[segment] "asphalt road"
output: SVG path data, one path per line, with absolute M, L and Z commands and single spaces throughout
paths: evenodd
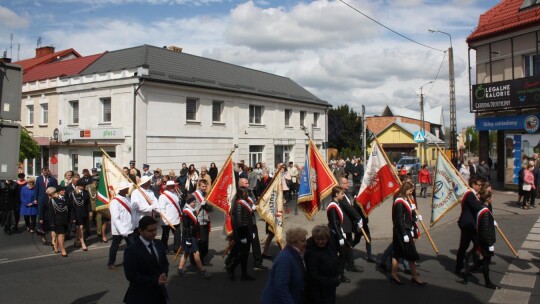
M 453 274 L 456 250 L 459 242 L 459 231 L 453 219 L 436 226 L 430 232 L 439 249 L 439 255 L 435 254 L 427 239 L 423 237 L 416 243 L 421 256 L 419 274 L 429 285 L 420 287 L 408 282 L 409 276 L 401 272 L 401 278 L 407 284 L 400 286 L 389 283 L 389 273 L 380 271 L 375 265 L 366 263 L 364 242 L 355 248 L 356 264 L 365 267 L 364 273 L 347 273 L 352 283 L 339 285 L 337 303 L 384 303 L 397 302 L 434 303 L 476 303 L 501 302 L 505 295 L 511 295 L 513 300 L 504 300 L 511 303 L 519 302 L 512 292 L 529 295 L 522 303 L 540 303 L 539 284 L 536 280 L 540 257 L 540 251 L 522 249 L 519 254 L 524 256 L 517 261 L 498 235 L 496 252 L 491 269 L 492 280 L 496 283 L 507 282 L 497 294 L 492 290 L 483 287 L 484 280 L 481 273 L 475 273 L 468 285 L 463 285 L 460 278 Z M 0 287 L 1 303 L 92 303 L 121 303 L 128 284 L 121 267 L 117 272 L 106 269 L 109 244 L 97 243 L 94 235 L 89 238 L 89 252 L 84 252 L 73 247 L 73 240 L 68 242 L 69 257 L 65 258 L 52 252 L 52 247 L 42 245 L 38 236 L 22 231 L 11 236 L 0 234 Z M 169 256 L 170 268 L 168 287 L 171 303 L 236 303 L 258 303 L 269 271 L 262 270 L 252 271 L 255 282 L 228 281 L 220 257 L 226 245 L 221 229 L 222 215 L 216 214 L 213 225 L 216 230 L 211 233 L 211 246 L 212 265 L 207 270 L 213 274 L 212 280 L 204 280 L 194 271 L 183 277 L 176 276 L 177 262 L 172 262 L 173 256 Z M 495 210 L 497 221 L 516 249 L 540 244 L 540 236 L 534 244 L 534 232 L 540 229 L 540 207 L 527 212 L 516 208 L 511 200 L 513 196 L 502 193 L 498 196 L 502 208 Z M 324 212 L 320 212 L 313 222 L 307 221 L 303 215 L 289 214 L 285 221 L 290 225 L 302 225 L 310 231 L 312 226 L 325 221 Z M 379 256 L 391 241 L 386 233 L 373 233 L 373 252 Z M 533 286 L 519 286 L 521 281 L 508 282 L 508 274 L 528 273 Z M 371 227 L 379 227 L 385 223 L 376 222 L 378 216 L 371 216 Z M 122 252 L 120 250 L 116 263 L 122 262 Z M 277 254 L 277 248 L 274 244 L 270 253 Z M 260 222 L 259 231 L 264 232 L 264 224 Z M 447 216 L 454 218 L 457 211 Z M 271 266 L 271 262 L 265 261 L 266 266 Z

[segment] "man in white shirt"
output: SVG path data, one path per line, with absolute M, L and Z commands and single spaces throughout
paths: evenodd
M 199 225 L 199 243 L 198 241 L 201 262 L 205 265 L 208 265 L 208 261 L 206 261 L 206 257 L 208 253 L 209 245 L 210 221 L 208 212 L 210 208 L 205 199 L 208 184 L 207 180 L 203 179 L 199 179 L 197 187 L 197 190 L 193 192 L 193 196 L 195 197 L 196 201 L 197 218 Z
M 179 202 L 179 198 L 175 190 L 175 181 L 169 180 L 166 184 L 166 190 L 160 195 L 158 204 L 160 212 L 170 221 L 170 223 L 162 218 L 162 235 L 161 240 L 165 246 L 166 250 L 170 253 L 168 247 L 168 243 L 169 233 L 171 229 L 169 225 L 170 224 L 174 225 L 175 230 L 173 234 L 174 236 L 173 251 L 176 251 L 180 245 L 181 238 L 180 229 L 180 221 L 182 210 Z
M 132 242 L 132 236 L 134 229 L 132 222 L 132 211 L 130 199 L 127 196 L 129 189 L 133 184 L 125 182 L 120 182 L 116 189 L 117 195 L 110 201 L 109 206 L 111 217 L 111 223 L 112 241 L 109 253 L 109 257 L 107 266 L 111 270 L 116 270 L 117 268 L 115 265 L 117 251 L 123 238 L 129 246 Z
M 142 217 L 146 215 L 151 216 L 153 210 L 158 208 L 158 201 L 154 193 L 150 188 L 151 184 L 151 178 L 147 176 L 143 176 L 140 181 L 139 188 L 134 190 L 131 194 L 132 216 L 132 223 L 134 228 L 137 228 L 139 222 Z
M 292 161 L 290 161 L 288 170 L 291 177 L 292 185 L 291 194 L 296 194 L 298 187 L 298 178 L 299 174 L 298 170 Z

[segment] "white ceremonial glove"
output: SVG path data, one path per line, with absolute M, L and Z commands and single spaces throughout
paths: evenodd
M 415 210 L 416 209 L 416 205 L 415 204 L 411 204 L 411 210 Z
M 256 238 L 256 234 L 254 232 L 252 236 L 253 236 L 253 240 L 254 239 Z
M 408 235 L 404 235 L 404 237 L 403 238 L 405 243 L 408 243 L 410 240 Z
M 257 205 L 252 205 L 252 209 L 253 211 L 257 210 Z
M 488 248 L 488 249 L 490 252 L 494 252 L 494 246 L 493 245 Z
M 363 221 L 361 218 L 358 223 L 358 229 L 364 228 L 363 227 Z
M 498 227 L 498 224 L 495 220 L 494 222 L 494 226 L 497 227 Z
M 192 245 L 191 240 L 187 239 L 189 240 L 186 240 L 186 244 L 188 247 Z
M 419 213 L 417 216 L 417 221 L 422 221 L 423 218 L 422 217 Z
M 411 237 L 415 238 L 413 237 L 415 237 L 415 233 L 414 230 L 411 230 Z
M 346 245 L 345 244 L 345 240 L 344 239 L 340 239 L 339 241 L 339 245 L 342 246 Z
M 247 239 L 245 238 L 243 239 L 242 239 L 239 241 L 243 244 L 247 244 Z
M 201 204 L 203 206 L 207 204 L 208 203 L 204 200 Z

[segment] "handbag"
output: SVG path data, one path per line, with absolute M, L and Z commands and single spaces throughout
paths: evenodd
M 530 184 L 523 184 L 522 189 L 524 191 L 531 191 L 532 187 L 532 185 Z

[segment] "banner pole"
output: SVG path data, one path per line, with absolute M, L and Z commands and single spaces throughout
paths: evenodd
M 104 150 L 100 147 L 100 149 L 102 152 L 113 164 L 123 175 L 128 181 L 130 180 L 128 176 L 123 172 L 122 168 L 116 164 Z M 142 191 L 140 187 L 136 184 L 138 183 L 133 183 L 133 184 L 137 190 L 139 190 L 149 205 L 153 205 L 152 204 L 149 198 L 144 191 Z M 174 227 L 169 219 L 160 211 L 158 211 L 158 212 L 163 219 L 167 222 L 170 228 L 174 231 L 175 231 L 175 227 Z
M 495 226 L 497 230 L 505 242 L 506 244 L 515 256 L 517 258 L 519 257 L 518 254 L 509 241 L 506 237 L 504 233 L 502 231 L 498 226 Z

